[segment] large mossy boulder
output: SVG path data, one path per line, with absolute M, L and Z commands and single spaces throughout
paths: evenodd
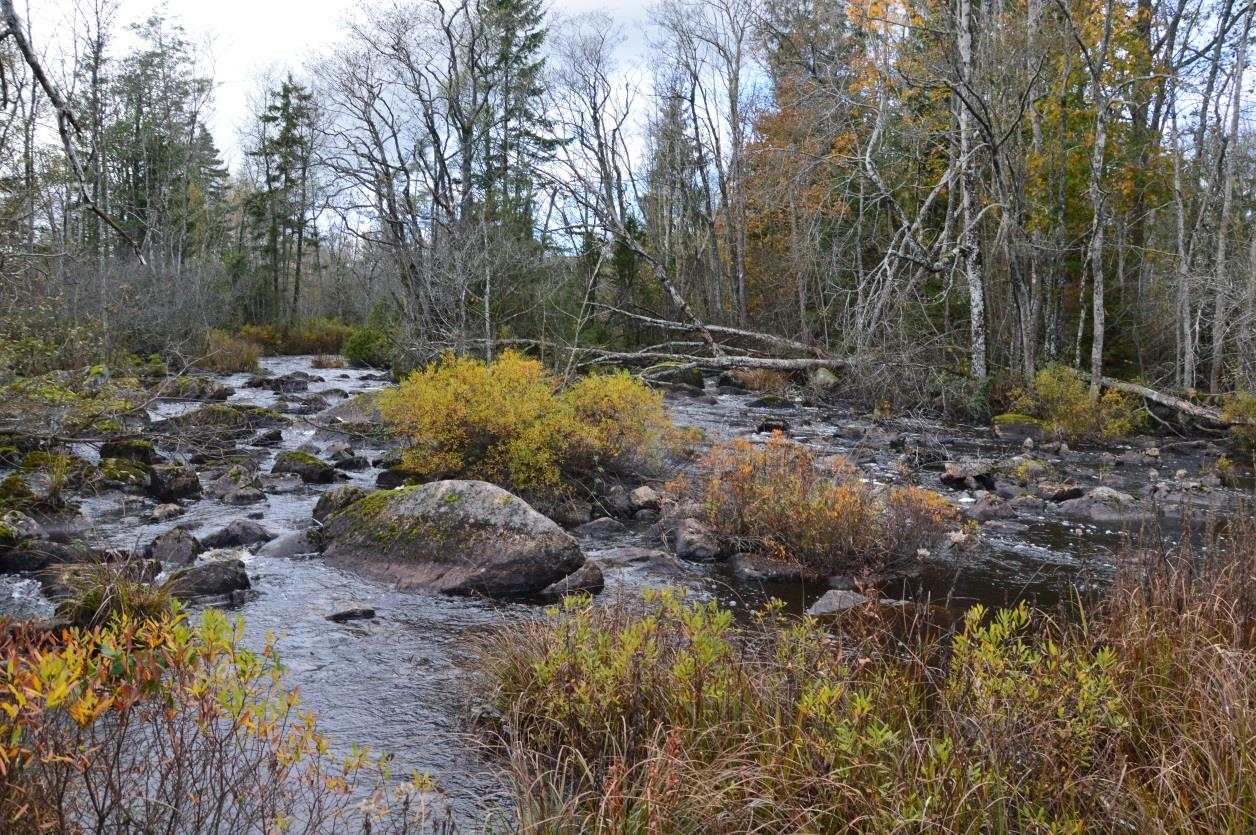
M 423 588 L 454 595 L 484 595 L 494 597 L 521 597 L 535 595 L 581 568 L 586 560 L 574 538 L 518 497 L 487 482 L 450 480 L 388 491 L 377 491 L 328 517 L 325 524 L 326 557 L 331 563 L 343 565 L 380 580 L 394 582 L 401 588 Z
M 311 484 L 328 484 L 334 482 L 336 477 L 336 471 L 331 465 L 312 455 L 299 451 L 286 451 L 279 454 L 271 470 L 272 474 L 289 474 L 299 476 L 304 483 Z

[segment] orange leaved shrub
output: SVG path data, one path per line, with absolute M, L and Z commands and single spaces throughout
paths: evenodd
M 740 439 L 716 446 L 702 462 L 702 476 L 694 496 L 703 506 L 709 524 L 722 539 L 741 550 L 757 549 L 817 571 L 831 573 L 852 568 L 882 565 L 916 559 L 924 552 L 937 547 L 964 524 L 958 511 L 934 492 L 913 486 L 880 486 L 863 481 L 843 458 L 818 459 L 811 450 L 776 434 L 762 447 Z

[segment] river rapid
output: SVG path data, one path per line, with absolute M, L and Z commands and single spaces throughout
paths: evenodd
M 494 814 L 507 816 L 512 800 L 499 764 L 477 750 L 469 737 L 470 651 L 475 635 L 538 614 L 537 606 L 399 591 L 326 565 L 316 555 L 280 557 L 254 555 L 245 559 L 254 590 L 235 608 L 245 620 L 249 642 L 275 634 L 289 679 L 339 744 L 361 743 L 394 757 L 395 771 L 420 770 L 435 779 L 462 831 L 483 831 Z M 977 602 L 998 606 L 1025 600 L 1049 607 L 1102 586 L 1110 579 L 1121 543 L 1138 532 L 1137 521 L 1099 522 L 1062 513 L 1048 502 L 1041 510 L 985 523 L 976 549 L 929 565 L 919 576 L 885 587 L 884 594 L 961 607 Z M 879 420 L 839 407 L 791 402 L 755 406 L 755 396 L 708 383 L 707 392 L 668 395 L 676 422 L 703 430 L 706 445 L 730 437 L 765 438 L 758 430 L 768 417 L 786 421 L 791 437 L 826 454 L 842 453 L 859 466 L 865 479 L 891 483 L 913 477 L 963 505 L 976 503 L 974 495 L 939 485 L 940 466 L 904 471 L 905 449 L 925 447 L 948 459 L 1006 459 L 1022 451 L 1020 442 L 997 439 L 988 428 L 910 419 Z M 148 520 L 154 501 L 118 492 L 81 499 L 82 538 L 98 547 L 138 548 L 174 526 L 186 527 L 199 537 L 249 516 L 277 535 L 309 527 L 314 504 L 329 485 L 304 485 L 290 492 L 267 494 L 264 502 L 239 508 L 209 497 L 187 502 L 184 514 L 162 523 Z M 827 589 L 796 584 L 769 586 L 738 581 L 723 567 L 663 560 L 665 546 L 648 522 L 635 522 L 614 539 L 582 542 L 586 554 L 603 565 L 607 586 L 604 595 L 636 595 L 645 585 L 676 585 L 744 612 L 775 596 L 801 612 Z M 1158 438 L 1125 449 L 1037 451 L 1080 486 L 1110 485 L 1141 498 L 1158 479 L 1199 479 L 1221 450 L 1207 443 Z M 309 394 L 321 394 L 331 403 L 387 385 L 375 373 L 351 369 L 313 369 L 313 357 L 264 358 L 263 373 L 272 377 L 303 371 L 323 379 L 309 383 Z M 53 611 L 34 579 L 0 575 L 0 613 L 17 617 L 45 617 Z M 1170 536 L 1182 536 L 1181 507 L 1190 504 L 1201 518 L 1210 508 L 1232 508 L 1251 481 L 1236 487 L 1181 491 L 1164 524 Z M 280 451 L 323 448 L 337 438 L 297 416 L 276 445 L 249 449 L 265 474 Z M 214 378 L 236 390 L 227 403 L 272 408 L 288 397 L 245 385 L 251 375 L 221 375 Z M 339 624 L 326 616 L 355 606 L 373 607 L 376 618 Z M 165 401 L 152 408 L 154 420 L 201 407 L 199 403 Z M 374 466 L 344 474 L 345 483 L 373 487 L 380 470 Z M 355 452 L 374 462 L 385 450 L 354 440 Z

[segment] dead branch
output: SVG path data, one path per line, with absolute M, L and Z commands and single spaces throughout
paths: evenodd
M 779 350 L 806 353 L 818 358 L 823 358 L 824 354 L 819 348 L 794 340 L 770 334 L 723 326 L 707 324 L 705 328 L 713 335 L 730 336 L 755 341 Z M 691 323 L 685 323 L 655 318 L 633 313 L 609 305 L 593 302 L 592 305 L 612 313 L 659 329 L 683 332 L 695 332 L 699 330 L 697 326 Z

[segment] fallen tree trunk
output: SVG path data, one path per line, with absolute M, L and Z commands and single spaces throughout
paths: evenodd
M 582 364 L 615 363 L 627 365 L 638 365 L 650 363 L 672 363 L 687 367 L 693 367 L 717 370 L 749 369 L 753 368 L 786 371 L 804 371 L 820 369 L 839 370 L 848 366 L 846 361 L 833 358 L 781 358 L 723 355 L 716 357 L 707 357 L 657 351 L 622 352 L 580 347 L 573 347 L 532 339 L 505 339 L 495 341 L 500 345 L 511 345 L 555 351 L 565 351 L 584 356 Z
M 1158 405 L 1171 409 L 1183 415 L 1213 426 L 1228 428 L 1239 426 L 1256 426 L 1256 422 L 1251 419 L 1230 419 L 1225 417 L 1220 410 L 1202 405 L 1137 384 L 1119 380 L 1109 377 L 1100 377 L 1100 386 L 1139 396 Z M 1074 372 L 1089 382 L 1092 375 L 1079 371 Z
M 787 338 L 765 333 L 723 326 L 707 324 L 705 328 L 713 335 L 720 335 L 752 340 L 779 350 L 805 353 L 817 358 L 824 358 L 824 353 L 818 347 Z M 593 306 L 609 312 L 659 329 L 682 332 L 698 332 L 698 325 L 655 318 L 633 313 L 611 306 L 594 302 Z

